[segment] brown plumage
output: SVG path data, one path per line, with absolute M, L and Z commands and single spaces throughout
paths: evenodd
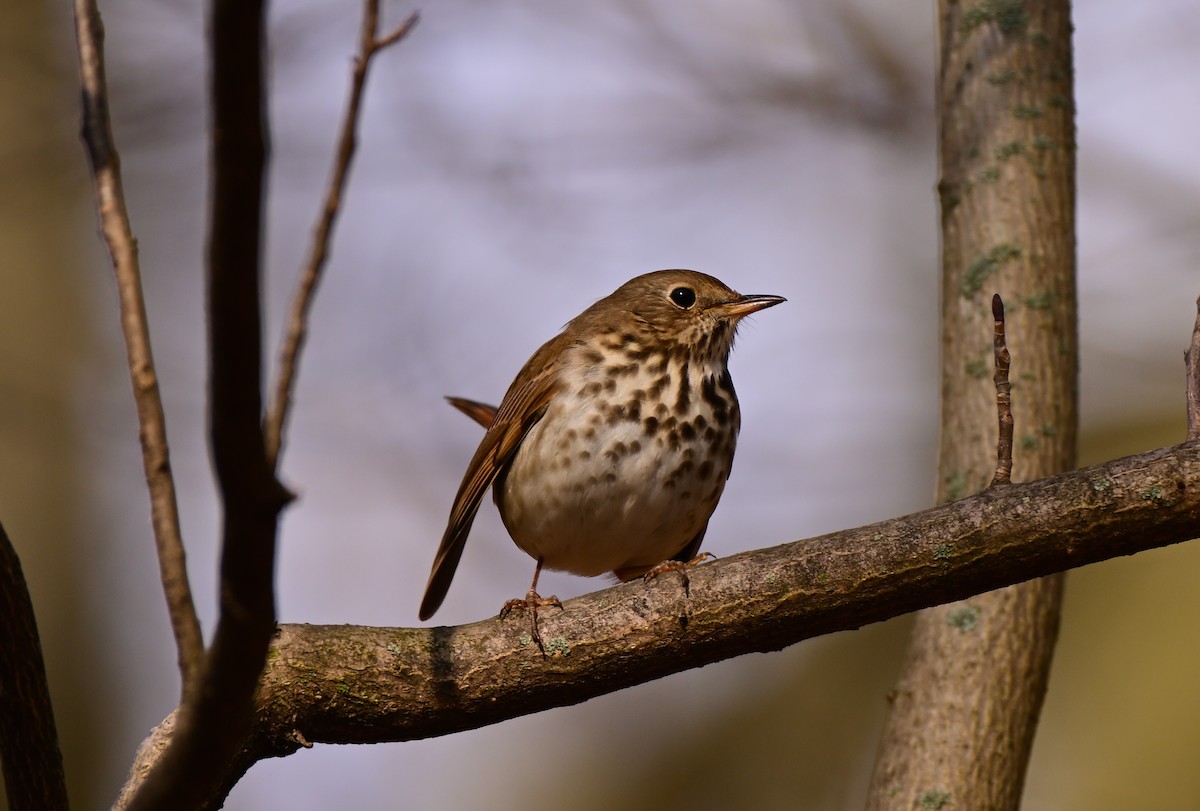
M 486 428 L 455 498 L 420 609 L 421 620 L 433 616 L 446 594 L 483 495 L 492 486 L 501 517 L 517 545 L 538 562 L 527 599 L 505 606 L 558 603 L 536 595 L 537 578 L 543 566 L 589 576 L 611 571 L 624 581 L 641 575 L 664 561 L 694 558 L 731 467 L 741 417 L 727 364 L 738 321 L 745 315 L 785 301 L 779 296 L 741 296 L 711 276 L 688 270 L 665 270 L 638 276 L 576 317 L 527 361 L 497 407 L 455 398 L 450 401 Z

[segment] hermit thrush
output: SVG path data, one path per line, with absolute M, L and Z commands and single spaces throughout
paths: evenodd
M 537 561 L 532 584 L 525 600 L 510 601 L 504 609 L 528 605 L 537 639 L 536 607 L 558 603 L 557 598 L 541 598 L 535 590 L 542 567 L 589 576 L 611 571 L 623 581 L 694 560 L 730 471 L 740 424 L 739 406 L 727 365 L 737 326 L 742 317 L 786 300 L 776 295 L 740 295 L 713 277 L 690 270 L 664 270 L 636 277 L 581 313 L 535 353 L 518 374 L 497 408 L 462 400 L 451 401 L 487 428 L 457 493 L 420 608 L 420 619 L 431 618 L 445 598 L 482 497 L 490 485 L 504 524 L 518 547 Z

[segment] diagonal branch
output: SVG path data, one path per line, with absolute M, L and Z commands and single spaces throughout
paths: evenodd
M 460 627 L 412 628 L 282 625 L 256 697 L 258 725 L 224 778 L 225 793 L 256 760 L 289 754 L 310 743 L 368 743 L 432 738 L 584 700 L 745 653 L 772 651 L 818 635 L 846 630 L 1059 571 L 1200 536 L 1200 443 L 1191 442 L 1036 481 L 992 488 L 970 498 L 868 526 L 728 557 L 692 570 L 690 599 L 672 582 L 622 584 L 569 601 L 542 620 L 548 658 L 539 655 L 523 623 L 488 620 Z M 152 744 L 138 754 L 148 763 L 155 757 Z M 170 730 L 172 716 L 159 729 Z
M 335 224 L 356 147 L 358 122 L 360 117 L 361 103 L 370 64 L 376 54 L 404 38 L 417 23 L 419 16 L 415 11 L 398 27 L 381 39 L 378 35 L 379 0 L 366 0 L 358 54 L 355 61 L 348 104 L 343 121 L 333 168 L 322 211 L 317 223 L 309 256 L 292 303 L 272 405 L 265 426 L 265 439 L 269 463 L 276 469 L 283 440 L 283 434 L 294 388 L 300 353 L 306 340 L 309 312 L 329 254 Z
M 151 348 L 136 246 L 124 198 L 119 159 L 111 129 L 103 50 L 104 30 L 95 0 L 75 0 L 75 16 L 83 105 L 82 135 L 91 162 L 102 232 L 111 256 L 119 294 L 121 321 L 139 423 L 144 469 L 151 500 L 151 515 L 161 577 L 177 648 L 183 695 L 187 697 L 197 682 L 204 655 L 202 635 L 189 584 L 174 482 L 170 464 L 165 420 Z
M 419 629 L 283 626 L 259 693 L 260 734 L 284 751 L 296 748 L 295 730 L 311 742 L 346 743 L 424 738 L 477 727 L 556 706 L 562 706 L 745 653 L 773 651 L 814 636 L 851 629 L 1032 578 L 1200 537 L 1200 443 L 1191 442 L 1036 481 L 989 489 L 973 497 L 871 525 L 723 558 L 692 570 L 689 599 L 674 582 L 622 584 L 572 600 L 542 620 L 549 659 L 541 658 L 522 623 L 491 619 L 465 626 Z
M 8 807 L 14 809 L 34 808 L 65 811 L 68 807 L 64 770 L 34 611 L 18 557 L 2 525 L 0 525 L 0 639 L 4 640 L 5 652 L 0 658 L 0 756 Z

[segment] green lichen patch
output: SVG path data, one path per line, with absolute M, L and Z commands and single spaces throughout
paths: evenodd
M 983 379 L 987 377 L 991 370 L 987 358 L 976 358 L 968 361 L 965 365 L 964 370 L 969 377 L 976 379 Z
M 1027 307 L 1033 310 L 1047 310 L 1053 308 L 1058 302 L 1057 295 L 1052 291 L 1042 291 L 1026 296 L 1020 297 L 1021 302 Z
M 920 793 L 917 799 L 918 806 L 923 809 L 942 809 L 950 803 L 951 796 L 949 792 L 942 789 L 928 789 Z
M 1016 36 L 1024 34 L 1031 18 L 1020 0 L 985 0 L 968 8 L 964 12 L 960 27 L 963 32 L 968 32 L 987 24 L 994 23 L 1005 36 Z
M 968 633 L 974 630 L 978 624 L 981 614 L 979 609 L 969 604 L 964 604 L 951 610 L 947 617 L 947 621 L 949 625 L 964 633 Z
M 1033 142 L 1034 149 L 1040 153 L 1044 153 L 1051 152 L 1057 149 L 1057 143 L 1050 137 L 1043 135 L 1036 135 Z
M 952 472 L 946 476 L 944 480 L 946 487 L 946 497 L 947 501 L 955 501 L 963 497 L 966 491 L 967 485 L 967 480 L 965 474 L 961 472 Z
M 1024 154 L 1025 150 L 1024 142 L 1019 140 L 1015 140 L 998 145 L 994 150 L 993 154 L 997 160 L 1003 161 L 1016 156 Z
M 570 654 L 570 646 L 566 639 L 562 637 L 554 637 L 546 643 L 545 648 L 547 655 L 555 655 L 566 656 Z
M 999 243 L 993 247 L 985 254 L 978 256 L 970 262 L 965 273 L 961 289 L 964 297 L 969 299 L 981 290 L 986 280 L 1000 269 L 1002 265 L 1020 256 L 1021 252 L 1019 248 L 1008 243 Z

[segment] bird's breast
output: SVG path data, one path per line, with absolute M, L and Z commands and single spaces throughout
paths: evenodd
M 656 565 L 680 552 L 706 525 L 722 493 L 732 463 L 740 420 L 736 396 L 725 364 L 700 364 L 666 355 L 644 357 L 590 351 L 592 361 L 566 368 L 561 386 L 541 420 L 530 429 L 496 488 L 496 500 L 505 524 L 517 545 L 549 568 L 590 576 L 621 568 Z

